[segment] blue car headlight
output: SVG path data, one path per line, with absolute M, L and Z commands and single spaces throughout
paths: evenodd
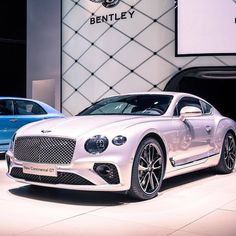
M 107 138 L 107 137 L 99 135 L 95 135 L 97 136 L 94 136 L 86 141 L 84 146 L 86 151 L 89 153 L 94 154 L 101 153 L 105 151 L 107 149 L 109 142 Z
M 9 146 L 9 150 L 12 151 L 13 151 L 13 148 L 15 139 L 16 133 L 12 136 L 11 141 Z

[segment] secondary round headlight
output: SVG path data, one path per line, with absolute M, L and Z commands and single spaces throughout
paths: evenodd
M 113 144 L 117 146 L 120 146 L 124 144 L 125 142 L 126 144 L 127 138 L 121 135 L 119 135 L 115 137 L 112 141 Z
M 109 144 L 107 137 L 99 135 L 96 135 L 89 139 L 85 142 L 85 149 L 88 153 L 95 154 L 104 152 L 108 146 L 108 142 Z

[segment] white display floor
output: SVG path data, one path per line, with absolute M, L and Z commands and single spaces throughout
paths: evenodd
M 42 188 L 17 183 L 5 176 L 6 168 L 6 163 L 2 158 L 0 161 L 0 235 L 45 236 L 54 235 L 59 236 L 63 235 L 70 236 L 78 235 L 91 236 L 120 236 L 145 235 L 162 236 L 166 235 L 177 236 L 197 236 L 201 235 L 216 236 L 225 236 L 236 235 L 236 169 L 231 175 L 216 175 L 207 171 L 201 171 L 175 178 L 169 179 L 164 182 L 162 190 L 157 198 L 148 201 L 140 202 L 136 202 L 123 195 L 112 193 L 98 193 Z

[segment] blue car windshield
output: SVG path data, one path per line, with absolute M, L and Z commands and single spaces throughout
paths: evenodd
M 109 98 L 106 98 L 98 102 L 87 108 L 78 114 L 79 116 L 86 115 L 143 115 L 157 115 L 159 116 L 164 114 L 167 110 L 172 100 L 173 96 L 167 95 L 149 95 L 143 94 L 145 95 L 131 95 L 117 96 Z

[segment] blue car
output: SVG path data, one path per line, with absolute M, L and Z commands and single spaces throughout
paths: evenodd
M 0 153 L 5 153 L 8 149 L 12 137 L 18 128 L 22 127 L 22 126 L 31 122 L 38 121 L 43 119 L 54 118 L 65 117 L 64 115 L 50 106 L 42 102 L 35 100 L 22 98 L 12 97 L 0 97 Z

